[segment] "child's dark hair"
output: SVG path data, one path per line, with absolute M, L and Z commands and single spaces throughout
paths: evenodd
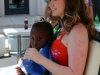
M 53 39 L 53 28 L 49 22 L 43 21 L 41 22 L 34 23 L 31 29 L 31 30 L 30 34 L 32 32 L 33 28 L 43 28 Z M 29 41 L 28 48 L 32 48 L 31 44 L 30 43 Z
M 31 32 L 33 28 L 42 28 L 49 34 L 51 34 L 49 35 L 53 37 L 53 29 L 50 23 L 45 21 L 41 22 L 34 23 L 31 29 Z

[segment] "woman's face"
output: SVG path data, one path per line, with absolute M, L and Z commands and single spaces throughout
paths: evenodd
M 49 4 L 50 9 L 51 7 L 52 15 L 54 16 L 58 16 L 62 18 L 64 15 L 65 5 L 65 1 L 63 0 L 51 0 Z

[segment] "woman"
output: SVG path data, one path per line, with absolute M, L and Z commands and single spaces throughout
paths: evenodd
M 88 43 L 93 39 L 95 39 L 96 35 L 96 31 L 95 29 L 91 18 L 86 10 L 86 6 L 84 2 L 84 0 L 51 0 L 49 4 L 49 6 L 52 12 L 52 15 L 55 16 L 60 17 L 61 21 L 61 27 L 62 25 L 60 32 L 58 34 L 57 38 L 54 40 L 50 50 L 51 54 L 52 57 L 54 61 L 52 61 L 44 57 L 40 54 L 39 53 L 35 48 L 31 48 L 27 49 L 25 53 L 24 58 L 28 58 L 33 60 L 35 62 L 43 66 L 49 71 L 53 74 L 56 75 L 82 75 L 85 67 L 87 55 L 88 49 Z

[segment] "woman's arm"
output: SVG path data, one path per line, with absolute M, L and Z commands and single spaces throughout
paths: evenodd
M 31 59 L 37 63 L 43 65 L 44 67 L 55 75 L 82 75 L 85 65 L 87 55 L 88 45 L 88 36 L 87 31 L 83 25 L 77 25 L 75 26 L 74 26 L 70 33 L 69 34 L 69 35 L 64 37 L 63 39 L 66 41 L 68 41 L 67 45 L 68 51 L 68 59 L 69 63 L 68 61 L 68 66 L 63 66 L 56 63 L 46 58 L 40 54 L 39 53 L 36 49 L 32 48 L 30 48 L 26 51 L 25 56 L 26 58 L 30 58 Z M 67 38 L 69 39 L 64 39 Z
M 87 55 L 88 49 L 88 34 L 86 28 L 82 25 L 76 25 L 72 30 L 69 35 L 68 40 L 69 38 L 68 43 L 68 48 L 69 62 L 69 66 L 72 70 L 75 75 L 82 75 L 83 73 L 86 62 Z

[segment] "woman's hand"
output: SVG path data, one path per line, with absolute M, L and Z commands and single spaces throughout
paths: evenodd
M 37 49 L 33 48 L 28 48 L 25 53 L 24 55 L 24 59 L 30 59 L 37 63 L 39 63 L 39 59 L 40 60 L 42 56 L 38 51 Z
M 18 75 L 26 75 L 21 69 L 20 67 L 17 67 L 15 68 Z

